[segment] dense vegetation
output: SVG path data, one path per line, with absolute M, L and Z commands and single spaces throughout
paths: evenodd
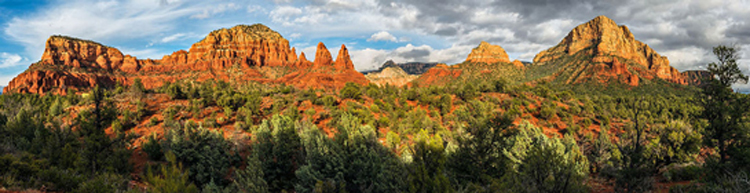
M 727 47 L 717 47 L 719 62 L 708 68 L 721 77 L 704 89 L 680 86 L 659 82 L 634 88 L 618 85 L 564 85 L 546 82 L 527 84 L 517 80 L 494 77 L 472 78 L 461 84 L 404 88 L 385 86 L 348 84 L 340 91 L 300 89 L 289 86 L 216 82 L 176 82 L 148 91 L 139 82 L 129 87 L 95 88 L 89 93 L 60 96 L 5 94 L 0 97 L 0 187 L 12 190 L 37 189 L 68 192 L 448 192 L 587 192 L 608 189 L 624 192 L 647 192 L 671 182 L 691 182 L 671 187 L 676 192 L 745 191 L 749 189 L 750 121 L 750 97 L 727 90 L 731 84 L 748 80 L 736 72 L 736 52 Z

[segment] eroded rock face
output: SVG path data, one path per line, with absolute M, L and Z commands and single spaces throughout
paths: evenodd
M 286 64 L 290 59 L 295 58 L 294 54 L 289 46 L 289 42 L 278 33 L 263 25 L 256 24 L 251 26 L 243 25 L 239 25 L 232 28 L 216 30 L 210 33 L 207 37 L 195 44 L 189 49 L 188 61 L 200 60 L 205 61 L 220 60 L 225 58 L 238 59 L 245 62 L 249 65 L 263 65 L 278 66 Z
M 62 65 L 75 68 L 91 68 L 108 70 L 117 69 L 122 65 L 124 57 L 122 53 L 117 49 L 105 46 L 95 42 L 82 40 L 63 36 L 52 36 L 47 40 L 44 52 L 42 56 L 41 61 L 36 64 L 41 65 Z
M 501 62 L 506 63 L 510 63 L 510 59 L 505 50 L 501 47 L 497 45 L 493 45 L 486 42 L 482 41 L 478 47 L 474 48 L 465 61 L 469 62 L 482 63 L 487 63 L 489 64 Z
M 612 20 L 603 15 L 578 26 L 569 33 L 558 45 L 536 55 L 534 62 L 535 65 L 553 65 L 559 59 L 575 55 L 582 56 L 590 56 L 591 60 L 588 63 L 605 63 L 615 69 L 620 69 L 614 66 L 613 62 L 615 58 L 623 58 L 618 62 L 636 64 L 647 70 L 642 72 L 649 74 L 640 74 L 642 78 L 653 76 L 678 84 L 687 84 L 686 78 L 675 69 L 669 65 L 669 60 L 665 57 L 660 55 L 647 45 L 635 39 L 633 35 L 626 26 L 619 26 Z M 609 76 L 617 76 L 616 71 L 594 72 L 595 73 L 616 73 Z
M 48 39 L 42 59 L 33 65 L 26 71 L 15 78 L 4 88 L 4 92 L 33 93 L 43 94 L 47 93 L 62 94 L 68 89 L 75 91 L 85 91 L 95 86 L 112 87 L 118 83 L 129 86 L 136 79 L 141 79 L 146 88 L 156 88 L 167 82 L 173 82 L 179 80 L 192 80 L 196 81 L 213 80 L 236 81 L 242 82 L 251 81 L 274 83 L 284 83 L 303 88 L 307 87 L 324 88 L 341 88 L 348 82 L 367 84 L 367 80 L 362 74 L 355 71 L 347 49 L 343 45 L 335 64 L 328 51 L 321 42 L 316 55 L 316 65 L 306 59 L 304 53 L 297 57 L 294 49 L 289 47 L 289 42 L 276 32 L 261 24 L 251 26 L 239 25 L 232 28 L 216 30 L 192 46 L 189 51 L 179 50 L 158 60 L 148 59 L 141 60 L 129 55 L 124 56 L 119 50 L 91 41 L 59 36 L 53 36 Z M 326 68 L 318 71 L 314 68 Z

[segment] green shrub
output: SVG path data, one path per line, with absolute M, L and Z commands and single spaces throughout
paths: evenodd
M 147 154 L 150 160 L 159 161 L 161 160 L 164 154 L 164 152 L 162 152 L 162 148 L 157 137 L 155 133 L 153 133 L 147 137 L 147 141 L 143 144 L 142 150 Z
M 137 95 L 141 95 L 145 93 L 146 91 L 146 90 L 140 78 L 136 78 L 134 81 L 134 82 L 130 87 L 130 92 Z
M 155 126 L 159 124 L 159 122 L 158 118 L 154 116 L 155 117 L 150 118 L 149 121 L 148 125 L 146 125 L 150 127 Z
M 362 94 L 360 90 L 360 86 L 355 83 L 351 82 L 347 82 L 344 88 L 342 88 L 339 92 L 339 96 L 340 94 L 341 98 L 347 98 L 351 99 L 358 100 L 360 99 Z
M 121 192 L 127 189 L 128 182 L 129 180 L 122 176 L 116 174 L 108 173 L 98 175 L 92 179 L 91 179 L 80 184 L 73 192 L 88 193 L 110 193 Z
M 544 106 L 539 112 L 541 117 L 547 120 L 549 120 L 557 115 L 557 111 L 555 108 L 555 107 L 548 106 Z
M 540 129 L 525 123 L 518 129 L 518 134 L 509 139 L 513 145 L 503 150 L 503 154 L 511 161 L 509 164 L 511 171 L 504 174 L 501 186 L 507 190 L 511 190 L 515 192 L 588 192 L 585 182 L 588 175 L 588 163 L 580 148 L 572 136 L 566 135 L 563 139 L 547 137 Z
M 176 83 L 172 83 L 174 84 L 169 84 L 167 87 L 167 93 L 169 97 L 173 100 L 178 99 L 186 99 L 187 97 L 185 93 L 183 91 L 180 85 Z
M 189 171 L 184 171 L 182 163 L 179 163 L 173 153 L 169 152 L 165 155 L 169 164 L 160 167 L 158 171 L 160 173 L 154 173 L 150 166 L 143 180 L 149 185 L 149 192 L 162 193 L 175 193 L 179 192 L 186 193 L 198 193 L 199 191 L 197 187 L 189 181 Z

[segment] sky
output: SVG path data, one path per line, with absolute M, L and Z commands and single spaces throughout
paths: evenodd
M 462 62 L 471 50 L 483 41 L 502 46 L 513 60 L 532 61 L 536 54 L 557 44 L 576 26 L 601 15 L 607 16 L 619 24 L 628 26 L 635 38 L 649 45 L 660 54 L 668 57 L 672 66 L 681 71 L 701 69 L 714 60 L 711 48 L 724 43 L 741 48 L 740 69 L 750 75 L 750 0 L 475 0 L 249 0 L 52 0 L 44 1 L 22 0 L 0 0 L 0 85 L 6 85 L 13 78 L 41 58 L 46 40 L 50 35 L 63 35 L 91 40 L 120 49 L 123 53 L 142 58 L 160 58 L 180 49 L 187 50 L 213 30 L 232 27 L 236 25 L 262 23 L 283 35 L 298 52 L 304 51 L 311 61 L 318 42 L 324 42 L 335 57 L 341 44 L 346 44 L 357 70 L 367 70 L 376 68 L 389 59 L 398 62 L 438 62 L 452 64 Z M 750 90 L 750 85 L 735 85 L 737 89 Z

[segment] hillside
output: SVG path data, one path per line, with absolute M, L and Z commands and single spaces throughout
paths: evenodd
M 280 34 L 261 24 L 256 24 L 251 26 L 243 25 L 213 31 L 202 40 L 192 45 L 189 51 L 181 50 L 165 56 L 161 59 L 138 59 L 129 55 L 123 55 L 119 50 L 91 41 L 62 36 L 52 36 L 48 40 L 41 60 L 33 64 L 24 72 L 12 80 L 3 92 L 46 94 L 44 93 L 63 94 L 69 89 L 76 91 L 85 91 L 96 85 L 111 88 L 118 84 L 131 85 L 136 79 L 140 79 L 146 88 L 156 88 L 166 83 L 181 80 L 201 81 L 210 80 L 222 80 L 235 83 L 252 82 L 290 84 L 302 88 L 312 87 L 329 89 L 342 87 L 347 82 L 355 82 L 359 84 L 368 84 L 363 75 L 355 71 L 346 47 L 342 44 L 337 60 L 333 60 L 330 53 L 322 42 L 318 44 L 315 62 L 308 61 L 303 53 L 297 56 L 294 48 L 290 48 L 288 40 L 284 39 Z
M 431 68 L 439 64 L 440 63 L 430 63 L 418 62 L 396 63 L 391 60 L 387 60 L 382 66 L 377 69 L 373 70 L 363 71 L 361 72 L 366 75 L 370 73 L 379 72 L 388 67 L 393 67 L 397 66 L 403 70 L 407 73 L 411 75 L 420 75 L 426 72 Z

